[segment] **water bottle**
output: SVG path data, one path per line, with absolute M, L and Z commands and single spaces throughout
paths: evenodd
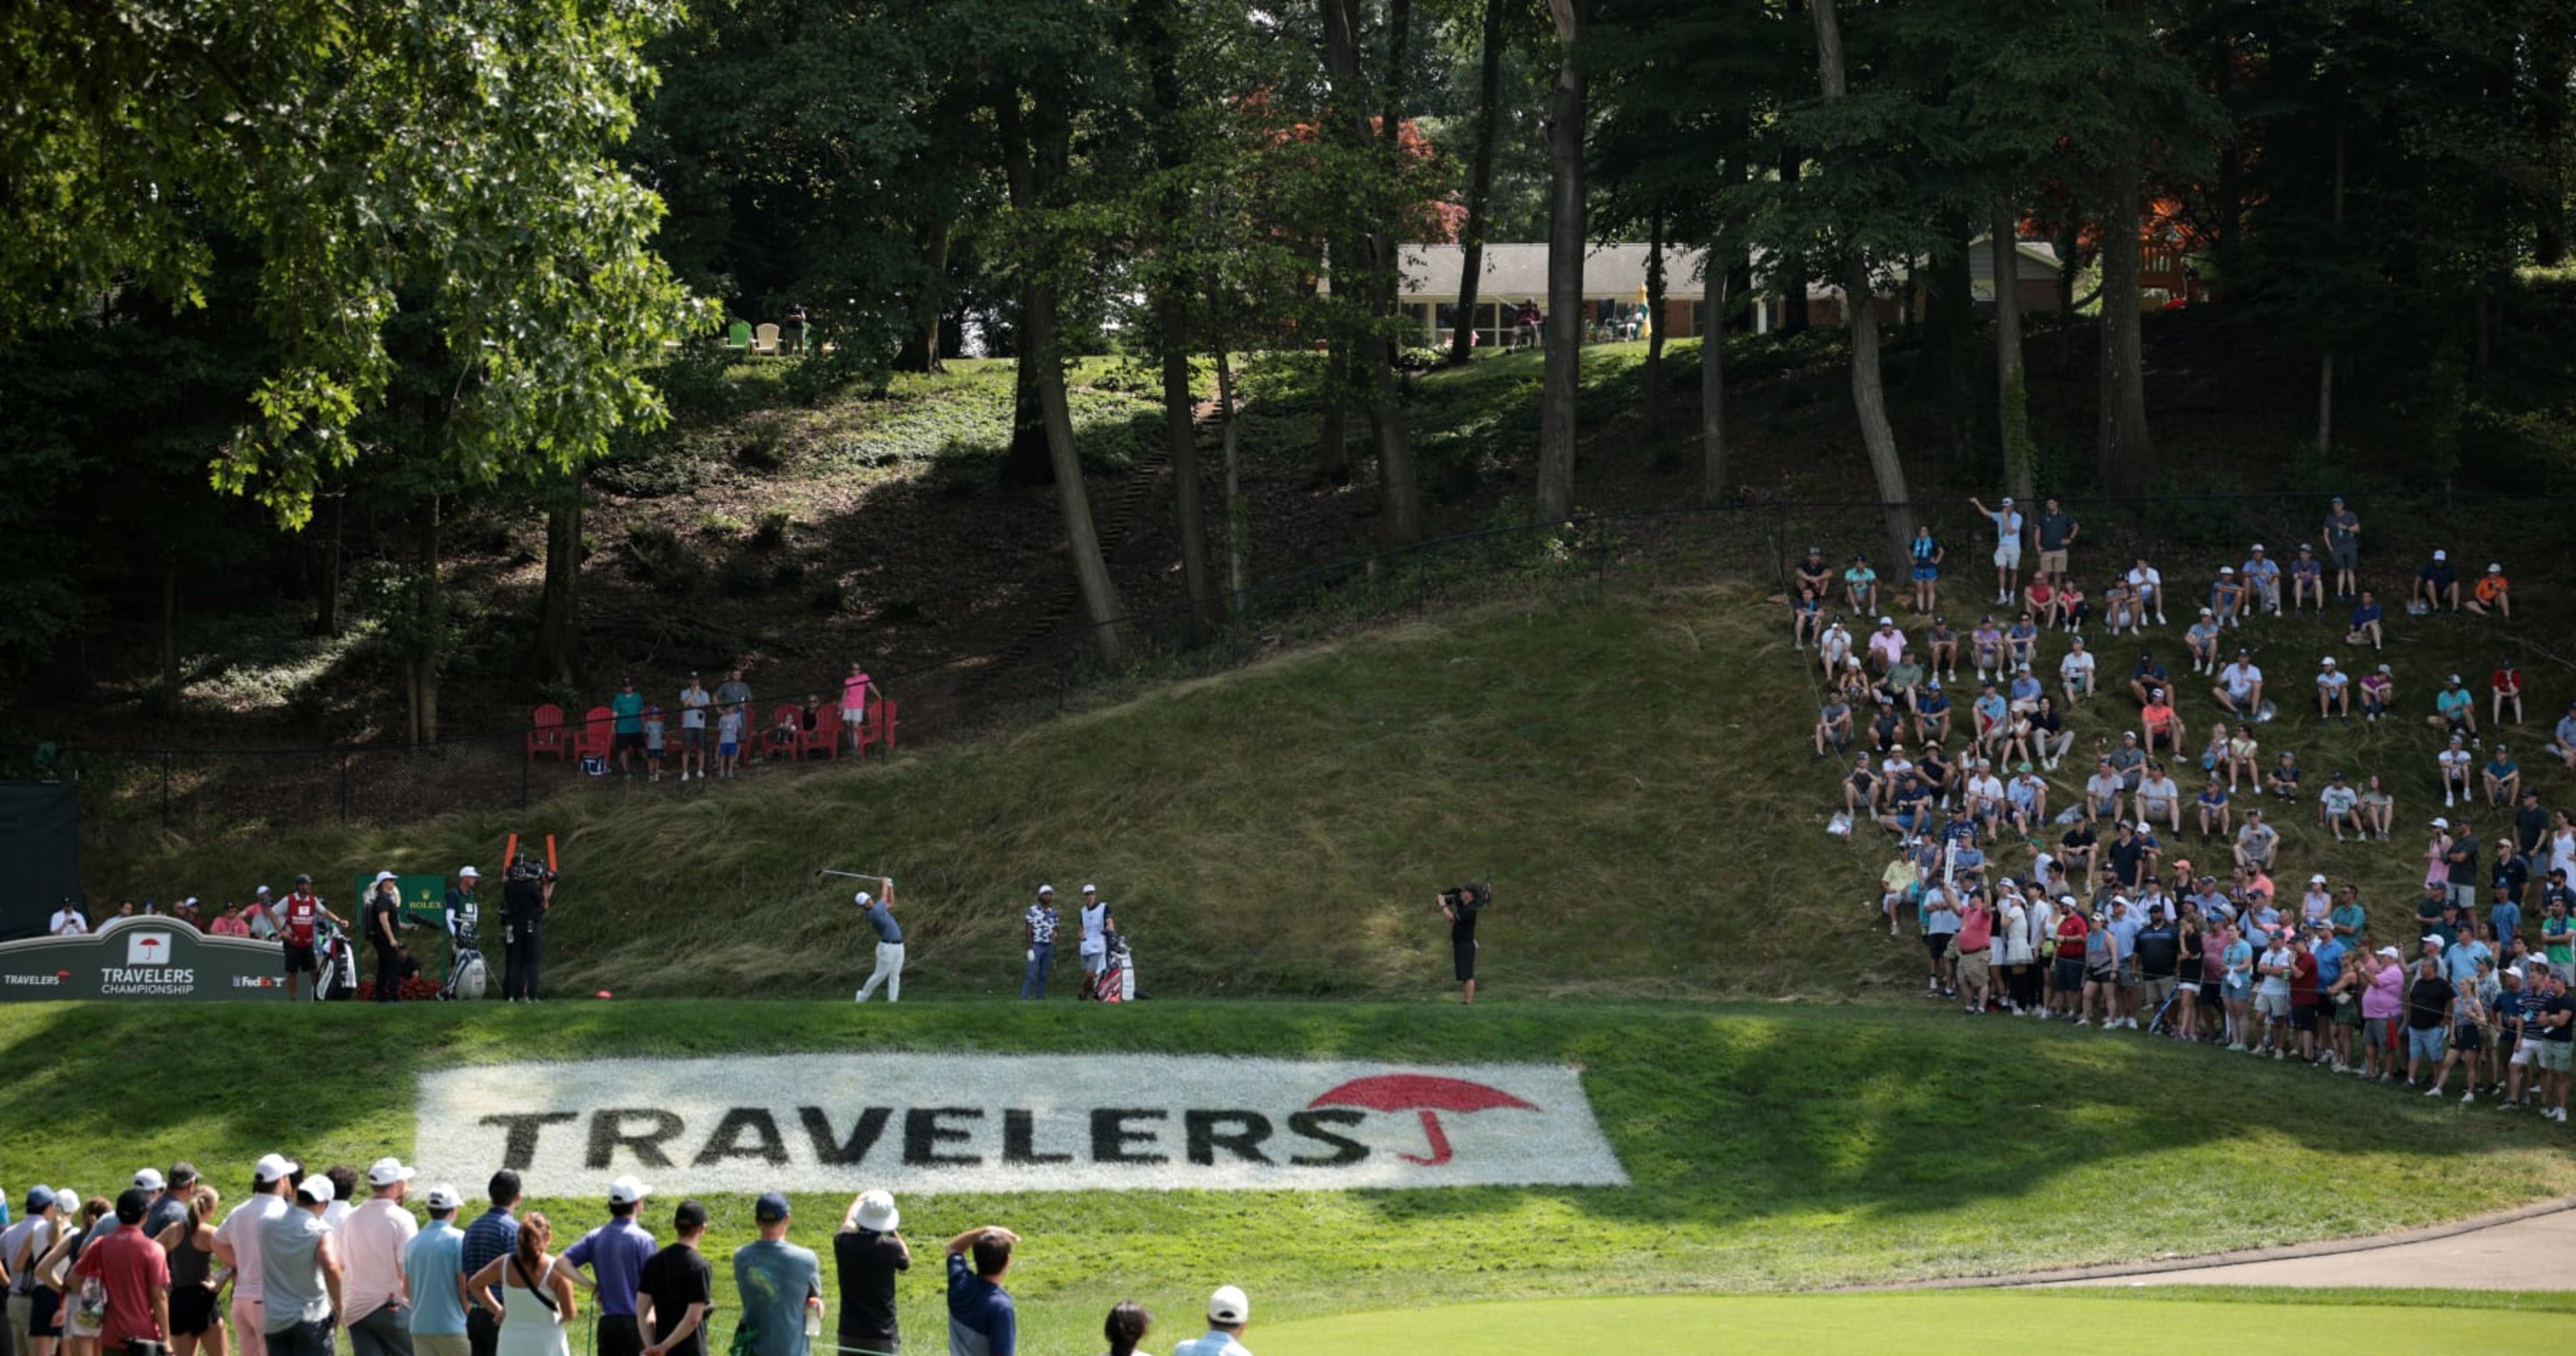
M 809 1296 L 807 1300 L 804 1319 L 804 1335 L 810 1339 L 821 1336 L 822 1302 L 819 1297 Z

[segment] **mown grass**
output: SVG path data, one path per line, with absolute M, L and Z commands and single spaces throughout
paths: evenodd
M 1014 1282 L 1044 1351 L 1070 1351 L 1124 1295 L 1181 1317 L 1219 1280 L 1245 1284 L 1273 1320 L 1473 1299 L 1789 1287 L 2012 1271 L 2376 1232 L 2576 1191 L 2576 1165 L 2555 1128 L 2157 1042 L 1935 1019 L 1891 1008 L 1515 1003 L 1465 1009 L 1399 1005 L 1167 1002 L 1127 1008 L 937 1003 L 858 1009 L 845 1003 L 563 1001 L 532 1008 L 13 1005 L 0 1010 L 0 1081 L 26 1092 L 0 1105 L 0 1180 L 102 1189 L 145 1163 L 188 1157 L 233 1189 L 258 1153 L 284 1149 L 317 1164 L 412 1153 L 415 1072 L 457 1062 L 824 1050 L 1160 1051 L 1376 1058 L 1407 1062 L 1542 1061 L 1575 1064 L 1633 1184 L 1620 1189 L 1510 1188 L 1312 1193 L 1137 1192 L 920 1198 L 906 1203 L 911 1234 L 926 1241 L 996 1218 L 1030 1238 Z M 923 1341 L 935 1343 L 937 1272 L 919 1268 L 902 1292 Z M 845 1202 L 799 1195 L 797 1239 L 820 1245 Z M 748 1199 L 712 1199 L 718 1255 L 749 1235 Z M 557 1220 L 588 1221 L 596 1204 L 555 1199 L 541 1180 L 529 1189 Z

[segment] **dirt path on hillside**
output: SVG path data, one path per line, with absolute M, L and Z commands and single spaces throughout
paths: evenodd
M 2376 1236 L 2129 1267 L 2092 1268 L 2077 1276 L 2055 1277 L 2045 1274 L 2008 1278 L 1994 1284 L 2058 1286 L 2236 1285 L 2308 1287 L 2422 1287 L 2510 1290 L 2576 1290 L 2576 1202 L 2560 1201 L 2449 1225 Z

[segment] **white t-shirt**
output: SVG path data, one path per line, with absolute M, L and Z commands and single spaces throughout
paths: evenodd
M 2070 651 L 2061 661 L 2060 669 L 2062 678 L 2072 681 L 2079 679 L 2089 684 L 2096 670 L 2096 658 L 2090 651 Z
M 2349 677 L 2339 669 L 2326 669 L 2319 672 L 2316 677 L 2317 685 L 2322 689 L 2339 691 L 2348 685 Z
M 2248 662 L 2239 661 L 2231 664 L 2221 671 L 2221 680 L 2231 698 L 2241 698 L 2249 694 L 2253 686 L 2264 679 L 2259 667 Z
M 2158 589 L 2161 585 L 2161 573 L 2152 567 L 2146 567 L 2141 569 L 2132 569 L 2126 576 L 2127 581 L 2133 588 L 2150 589 Z
M 2004 795 L 2004 787 L 2002 782 L 1989 773 L 1972 779 L 1967 787 L 1970 796 L 1991 803 L 2000 803 Z
M 89 930 L 85 917 L 76 910 L 66 908 L 54 912 L 48 929 L 52 935 L 68 936 L 85 934 Z
M 2466 749 L 2447 748 L 2437 753 L 2437 763 L 2445 775 L 2455 775 L 2464 780 L 2473 762 L 2473 755 Z

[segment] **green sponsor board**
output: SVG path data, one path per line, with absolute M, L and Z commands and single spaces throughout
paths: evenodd
M 409 923 L 431 923 L 443 927 L 447 882 L 444 876 L 433 874 L 400 875 L 395 878 L 401 901 L 400 920 Z M 353 932 L 363 932 L 365 906 L 373 888 L 374 876 L 370 874 L 358 877 L 352 896 L 356 913 L 347 916 Z
M 207 936 L 178 919 L 160 916 L 113 917 L 92 935 L 45 937 L 0 943 L 0 1000 L 281 1000 L 283 996 L 281 945 L 244 938 Z

